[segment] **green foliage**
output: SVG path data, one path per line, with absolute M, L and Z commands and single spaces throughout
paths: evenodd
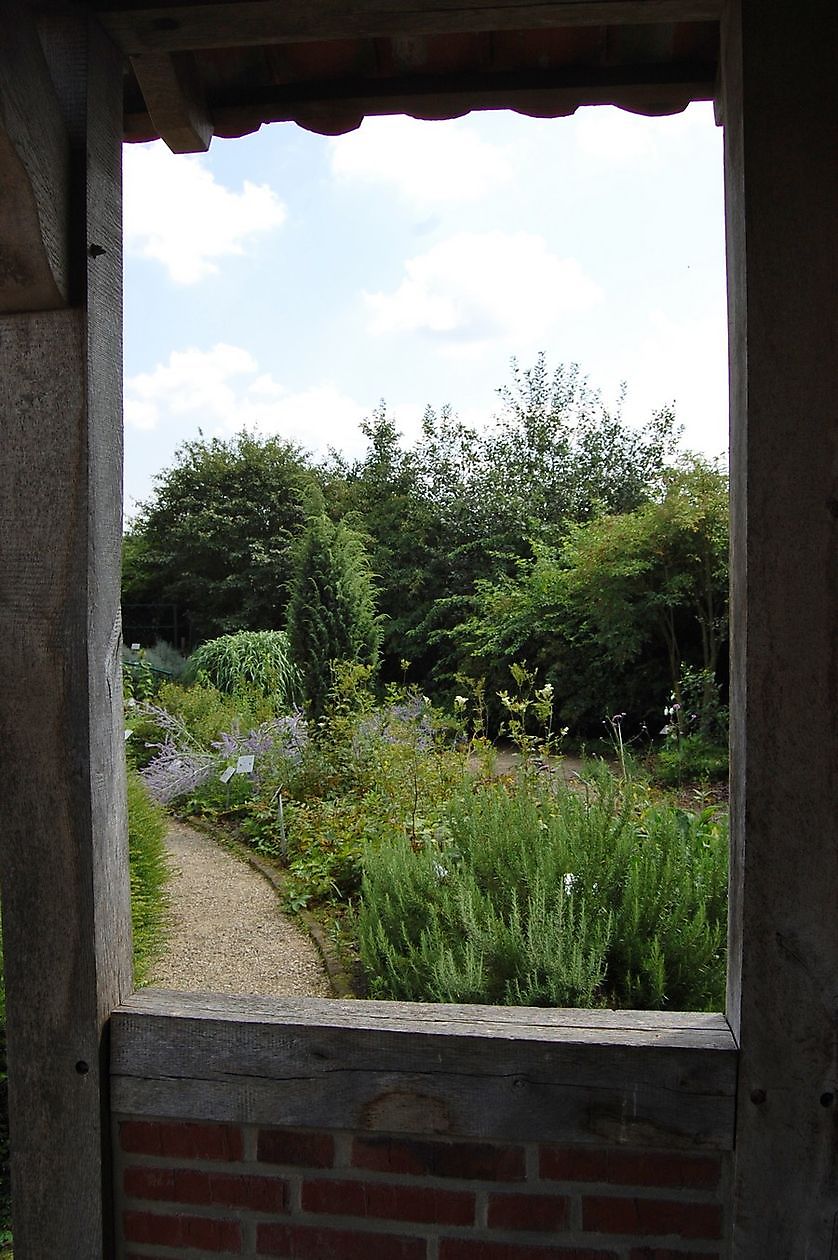
M 140 987 L 148 982 L 165 940 L 167 904 L 166 899 L 166 886 L 169 876 L 165 839 L 167 820 L 165 812 L 151 799 L 138 774 L 129 769 L 127 786 L 129 855 L 135 984 Z
M 599 515 L 584 523 L 570 525 L 560 546 L 533 541 L 532 558 L 519 561 L 513 576 L 477 581 L 472 616 L 461 621 L 453 636 L 496 690 L 509 661 L 524 659 L 554 685 L 561 719 L 578 727 L 597 727 L 603 714 L 624 709 L 653 722 L 670 690 L 680 695 L 683 679 L 699 670 L 703 693 L 696 698 L 699 724 L 711 723 L 720 708 L 716 683 L 727 633 L 727 480 L 723 471 L 693 456 L 661 474 L 660 493 L 628 513 Z
M 586 520 L 600 511 L 619 512 L 634 509 L 658 485 L 664 462 L 674 449 L 674 421 L 670 412 L 659 413 L 641 431 L 629 427 L 587 384 L 575 366 L 561 366 L 551 373 L 542 354 L 531 368 L 522 370 L 513 359 L 511 384 L 498 391 L 501 407 L 492 424 L 477 430 L 461 422 L 450 407 L 426 410 L 420 439 L 405 449 L 383 403 L 363 428 L 370 446 L 366 458 L 351 465 L 334 463 L 329 493 L 336 510 L 355 513 L 371 538 L 371 563 L 380 583 L 380 607 L 385 616 L 383 647 L 388 678 L 398 677 L 398 659 L 408 656 L 427 685 L 449 684 L 469 664 L 451 631 L 465 617 L 476 580 L 495 581 L 513 572 L 517 561 L 531 556 L 532 542 L 557 543 L 570 522 Z
M 654 759 L 653 768 L 654 777 L 662 784 L 674 786 L 689 783 L 726 780 L 728 776 L 728 746 L 715 743 L 697 732 L 666 744 L 659 750 Z
M 156 696 L 162 683 L 181 677 L 187 662 L 172 646 L 159 639 L 152 648 L 135 650 L 122 646 L 122 675 L 124 700 L 148 701 Z
M 123 696 L 125 700 L 147 700 L 152 698 L 158 690 L 160 681 L 148 663 L 141 656 L 135 659 L 122 661 L 122 678 Z
M 159 705 L 183 723 L 195 743 L 206 749 L 224 732 L 238 727 L 243 730 L 251 729 L 270 719 L 275 710 L 273 700 L 252 688 L 243 687 L 233 694 L 220 691 L 217 687 L 204 683 L 191 686 L 171 684 L 162 686 L 158 698 Z
M 374 660 L 380 643 L 383 679 L 396 681 L 402 657 L 413 660 L 413 676 L 434 697 L 450 696 L 459 676 L 486 677 L 490 730 L 503 719 L 495 699 L 512 660 L 523 660 L 556 690 L 558 719 L 586 735 L 617 707 L 650 722 L 688 665 L 722 677 L 726 631 L 726 481 L 717 468 L 693 459 L 671 468 L 677 431 L 671 411 L 660 411 L 638 431 L 621 419 L 622 398 L 610 407 L 571 364 L 550 371 L 543 355 L 525 369 L 513 361 L 509 383 L 498 391 L 498 414 L 479 430 L 461 422 L 449 406 L 427 409 L 418 441 L 404 444 L 383 402 L 365 424 L 368 453 L 354 464 L 333 456 L 327 466 L 316 467 L 295 447 L 242 435 L 228 443 L 202 440 L 183 447 L 126 536 L 124 598 L 128 603 L 177 605 L 177 625 L 189 626 L 193 642 L 242 629 L 297 627 L 304 609 L 306 643 L 299 646 L 314 715 L 322 715 L 335 659 Z M 364 651 L 342 631 L 352 588 L 368 587 L 370 571 L 375 575 L 380 624 L 367 609 Z M 353 537 L 355 580 L 335 583 L 327 569 L 344 565 L 344 537 Z M 310 586 L 289 605 L 294 567 Z M 322 500 L 307 527 L 306 506 L 320 488 Z M 362 535 L 370 566 L 359 560 Z
M 295 573 L 288 613 L 288 632 L 293 660 L 300 671 L 307 710 L 315 720 L 323 715 L 332 680 L 332 672 L 336 662 L 351 662 L 369 666 L 377 663 L 381 629 L 375 610 L 375 594 L 368 561 L 360 535 L 343 522 L 335 524 L 323 513 L 317 513 L 310 520 L 297 548 Z
M 317 478 L 299 448 L 278 439 L 259 439 L 243 432 L 229 441 L 198 439 L 179 448 L 174 466 L 159 475 L 152 498 L 143 505 L 127 533 L 123 549 L 123 599 L 128 604 L 175 604 L 189 626 L 192 643 L 241 629 L 282 628 L 286 615 L 287 593 L 291 575 L 291 545 L 304 525 L 303 496 Z
M 261 780 L 257 799 L 250 801 L 240 828 L 255 848 L 283 859 L 288 869 L 289 907 L 347 904 L 358 893 L 361 859 L 366 843 L 387 844 L 394 834 L 407 836 L 413 844 L 435 834 L 444 814 L 445 802 L 462 780 L 468 749 L 451 747 L 451 725 L 416 692 L 390 687 L 384 704 L 377 704 L 369 689 L 370 667 L 343 665 L 336 670 L 335 686 L 315 739 L 307 742 L 297 763 L 287 763 Z M 278 799 L 283 801 L 283 824 L 279 825 Z
M 130 766 L 141 771 L 154 759 L 167 736 L 161 723 L 160 710 L 170 715 L 182 726 L 186 740 L 192 748 L 209 750 L 222 733 L 238 730 L 247 731 L 257 727 L 275 715 L 274 699 L 265 696 L 251 687 L 244 687 L 234 694 L 226 694 L 209 684 L 184 685 L 179 683 L 163 683 L 151 706 L 127 700 L 125 713 L 126 727 L 132 734 L 126 742 L 126 754 Z
M 283 631 L 241 631 L 204 642 L 189 658 L 183 681 L 208 684 L 229 695 L 249 690 L 274 699 L 278 709 L 289 708 L 294 701 L 298 685 L 298 676 L 289 654 L 290 646 L 287 634 Z
M 553 782 L 539 789 L 530 780 L 511 787 L 497 783 L 452 799 L 446 815 L 448 839 L 416 847 L 401 837 L 365 852 L 362 897 L 357 918 L 361 954 L 374 996 L 414 1000 L 719 1009 L 723 1000 L 726 920 L 726 839 L 723 826 L 710 811 L 695 815 L 649 800 L 635 784 L 619 783 L 603 767 L 577 789 Z

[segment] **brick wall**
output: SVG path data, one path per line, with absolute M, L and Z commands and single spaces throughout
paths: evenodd
M 726 1159 L 720 1155 L 607 1147 L 510 1144 L 417 1137 L 123 1118 L 117 1119 L 117 1201 L 122 1260 L 186 1260 L 197 1257 L 278 1257 L 288 1260 L 714 1260 L 720 1257 Z

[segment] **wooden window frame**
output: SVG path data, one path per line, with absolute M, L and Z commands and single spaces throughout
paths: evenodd
M 833 902 L 838 883 L 838 723 L 835 719 L 838 494 L 833 403 L 835 257 L 833 0 L 727 0 L 723 20 L 721 107 L 724 118 L 732 432 L 732 873 L 727 1016 L 650 1016 L 394 1007 L 365 1003 L 279 1003 L 130 993 L 130 944 L 119 694 L 118 554 L 119 544 L 121 260 L 119 152 L 122 131 L 120 59 L 85 6 L 49 14 L 39 47 L 19 6 L 0 0 L 8 40 L 0 49 L 0 163 L 8 203 L 0 291 L 0 402 L 5 440 L 0 471 L 0 575 L 8 583 L 0 607 L 0 742 L 12 767 L 2 800 L 2 878 L 7 967 L 16 1249 L 19 1260 L 103 1257 L 112 1253 L 109 1123 L 113 1103 L 227 1111 L 285 1124 L 329 1116 L 361 1127 L 424 1114 L 444 1132 L 505 1136 L 524 1132 L 642 1143 L 644 1130 L 736 1152 L 730 1251 L 739 1260 L 828 1255 L 836 1237 L 834 995 L 838 958 Z M 663 1095 L 672 1090 L 691 1118 L 680 1130 Z M 657 0 L 626 0 L 618 8 L 630 22 Z M 236 1078 L 242 1063 L 253 1071 L 252 1092 Z M 178 1062 L 184 1074 L 173 1089 L 165 1070 Z

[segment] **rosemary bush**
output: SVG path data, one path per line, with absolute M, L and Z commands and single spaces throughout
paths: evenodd
M 356 918 L 361 957 L 373 996 L 393 999 L 521 1004 L 689 1009 L 720 1008 L 723 996 L 726 923 L 726 839 L 723 826 L 709 810 L 697 815 L 652 800 L 635 783 L 619 781 L 603 767 L 576 788 L 557 781 L 487 785 L 461 794 L 449 803 L 444 840 L 416 845 L 406 837 L 365 851 L 361 901 Z

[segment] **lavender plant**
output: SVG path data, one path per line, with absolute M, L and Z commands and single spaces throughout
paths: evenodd
M 158 705 L 136 705 L 137 712 L 153 719 L 164 734 L 163 740 L 154 744 L 158 751 L 141 773 L 150 792 L 160 803 L 168 803 L 178 798 L 194 794 L 212 778 L 243 755 L 254 754 L 254 780 L 257 784 L 282 762 L 298 766 L 308 742 L 308 728 L 301 710 L 267 721 L 244 733 L 236 726 L 224 732 L 207 749 L 196 741 L 183 720 Z

